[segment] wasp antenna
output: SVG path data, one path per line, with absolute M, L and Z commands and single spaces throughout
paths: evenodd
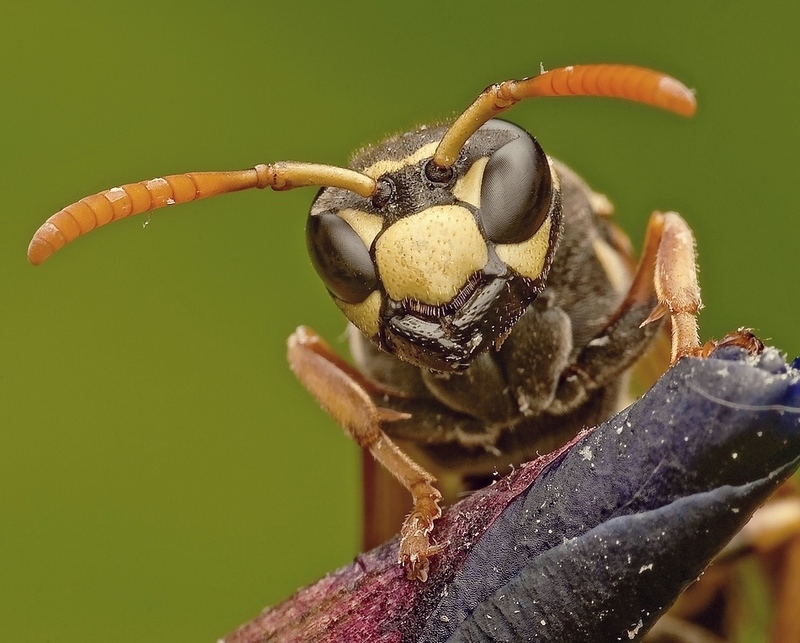
M 441 168 L 452 167 L 468 138 L 490 119 L 507 110 L 522 99 L 544 96 L 596 96 L 620 98 L 653 106 L 685 116 L 692 116 L 697 108 L 694 94 L 683 83 L 665 74 L 648 69 L 629 65 L 600 64 L 596 65 L 580 65 L 558 68 L 531 78 L 507 81 L 487 87 L 467 109 L 456 119 L 439 144 L 433 157 L 433 163 Z
M 342 188 L 366 197 L 374 195 L 377 188 L 375 180 L 359 172 L 339 167 L 308 163 L 280 162 L 273 164 L 262 164 L 250 169 L 226 172 L 200 172 L 172 175 L 113 188 L 79 200 L 51 216 L 35 233 L 28 247 L 28 260 L 35 265 L 40 264 L 56 251 L 83 234 L 113 221 L 159 208 L 244 189 L 271 187 L 277 191 L 307 186 L 321 186 Z

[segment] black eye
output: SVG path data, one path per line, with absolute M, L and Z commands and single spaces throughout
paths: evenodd
M 552 192 L 552 179 L 548 162 L 542 149 L 530 135 L 513 125 L 502 123 L 506 128 L 512 128 L 520 133 L 518 137 L 504 145 L 492 154 L 485 169 L 481 190 L 481 215 L 485 231 L 491 240 L 498 243 L 517 243 L 530 239 L 543 223 L 550 208 Z
M 368 250 L 362 240 L 348 223 L 332 212 L 325 212 L 321 214 L 309 216 L 306 229 L 306 237 L 308 250 L 313 266 L 329 290 L 340 299 L 351 304 L 361 303 L 377 286 L 377 275 Z

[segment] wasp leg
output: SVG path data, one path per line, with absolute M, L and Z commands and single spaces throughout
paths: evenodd
M 300 381 L 320 404 L 358 445 L 369 450 L 375 459 L 394 475 L 412 495 L 413 506 L 401 529 L 399 562 L 406 567 L 409 578 L 426 581 L 430 557 L 440 552 L 445 546 L 431 544 L 429 537 L 434 521 L 442 514 L 438 503 L 442 496 L 433 485 L 435 478 L 414 462 L 391 441 L 381 428 L 381 424 L 408 418 L 407 414 L 380 407 L 373 403 L 368 391 L 375 393 L 384 387 L 366 378 L 336 355 L 318 335 L 306 327 L 299 327 L 288 339 L 288 360 L 293 371 Z
M 760 354 L 764 349 L 764 345 L 748 328 L 739 328 L 738 330 L 728 334 L 720 340 L 709 340 L 700 349 L 700 356 L 705 357 L 709 356 L 713 351 L 722 346 L 736 346 L 744 349 L 752 355 Z
M 570 352 L 572 348 L 572 326 L 570 318 L 562 309 L 551 306 L 546 297 L 541 297 L 530 305 L 518 323 L 519 332 L 512 333 L 500 349 L 504 364 L 515 366 L 506 368 L 505 377 L 507 381 L 505 388 L 515 399 L 517 406 L 514 412 L 529 416 L 534 416 L 549 408 L 556 394 L 560 376 L 571 363 Z
M 696 275 L 694 239 L 689 227 L 677 213 L 671 212 L 666 213 L 654 212 L 649 221 L 643 249 L 631 286 L 622 302 L 603 328 L 586 346 L 562 375 L 552 409 L 556 414 L 568 412 L 584 401 L 590 393 L 602 387 L 628 368 L 646 351 L 661 327 L 656 323 L 669 313 L 672 328 L 671 363 L 683 356 L 701 353 L 698 335 L 696 316 L 701 304 Z
M 658 304 L 648 317 L 642 322 L 642 326 L 658 319 L 669 312 L 672 330 L 672 344 L 671 363 L 676 362 L 680 357 L 698 353 L 700 348 L 697 320 L 697 313 L 702 306 L 700 296 L 695 259 L 695 242 L 690 228 L 678 214 L 673 212 L 663 213 L 656 212 L 651 217 L 647 230 L 646 239 L 652 235 L 657 237 L 658 248 L 656 257 L 654 283 Z M 647 257 L 643 253 L 642 262 Z

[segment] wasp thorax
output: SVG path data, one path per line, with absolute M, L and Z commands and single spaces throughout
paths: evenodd
M 526 131 L 503 121 L 490 121 L 468 140 L 457 161 L 447 173 L 431 171 L 431 157 L 446 128 L 426 128 L 396 137 L 358 154 L 351 167 L 379 181 L 381 198 L 365 198 L 338 188 L 322 189 L 314 203 L 307 226 L 307 241 L 312 262 L 338 306 L 353 324 L 383 349 L 407 361 L 432 370 L 453 371 L 465 369 L 479 352 L 500 344 L 527 307 L 542 290 L 560 230 L 560 200 L 555 173 L 539 145 Z

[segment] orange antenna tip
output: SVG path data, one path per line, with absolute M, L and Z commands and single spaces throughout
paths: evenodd
M 53 227 L 49 223 L 45 223 L 35 234 L 29 244 L 27 252 L 27 257 L 30 263 L 34 265 L 39 265 L 44 261 L 58 249 L 48 241 L 48 237 L 52 239 L 57 239 L 59 235 L 59 231 Z M 45 226 L 51 228 L 44 232 Z
M 578 65 L 558 68 L 531 78 L 507 81 L 487 87 L 477 98 L 454 122 L 445 134 L 438 146 L 433 157 L 433 162 L 440 167 L 449 167 L 454 164 L 467 139 L 487 121 L 505 111 L 522 99 L 546 96 L 597 96 L 618 98 L 649 105 L 685 116 L 692 116 L 697 108 L 694 93 L 679 81 L 665 74 L 637 66 L 602 64 L 598 65 Z
M 320 164 L 289 162 L 280 162 L 274 164 L 260 165 L 250 169 L 228 172 L 201 172 L 173 175 L 125 185 L 100 192 L 68 206 L 49 218 L 35 233 L 28 247 L 28 260 L 35 265 L 40 264 L 56 251 L 83 234 L 112 221 L 171 205 L 183 203 L 220 194 L 247 189 L 271 187 L 277 191 L 306 186 L 336 187 L 348 190 L 366 198 L 375 194 L 378 185 L 374 179 L 353 170 Z
M 683 116 L 690 117 L 695 114 L 697 106 L 696 99 L 693 91 L 686 87 L 683 83 L 672 77 L 664 75 L 659 81 L 658 92 L 664 96 L 664 100 L 669 106 L 670 111 L 672 111 Z

